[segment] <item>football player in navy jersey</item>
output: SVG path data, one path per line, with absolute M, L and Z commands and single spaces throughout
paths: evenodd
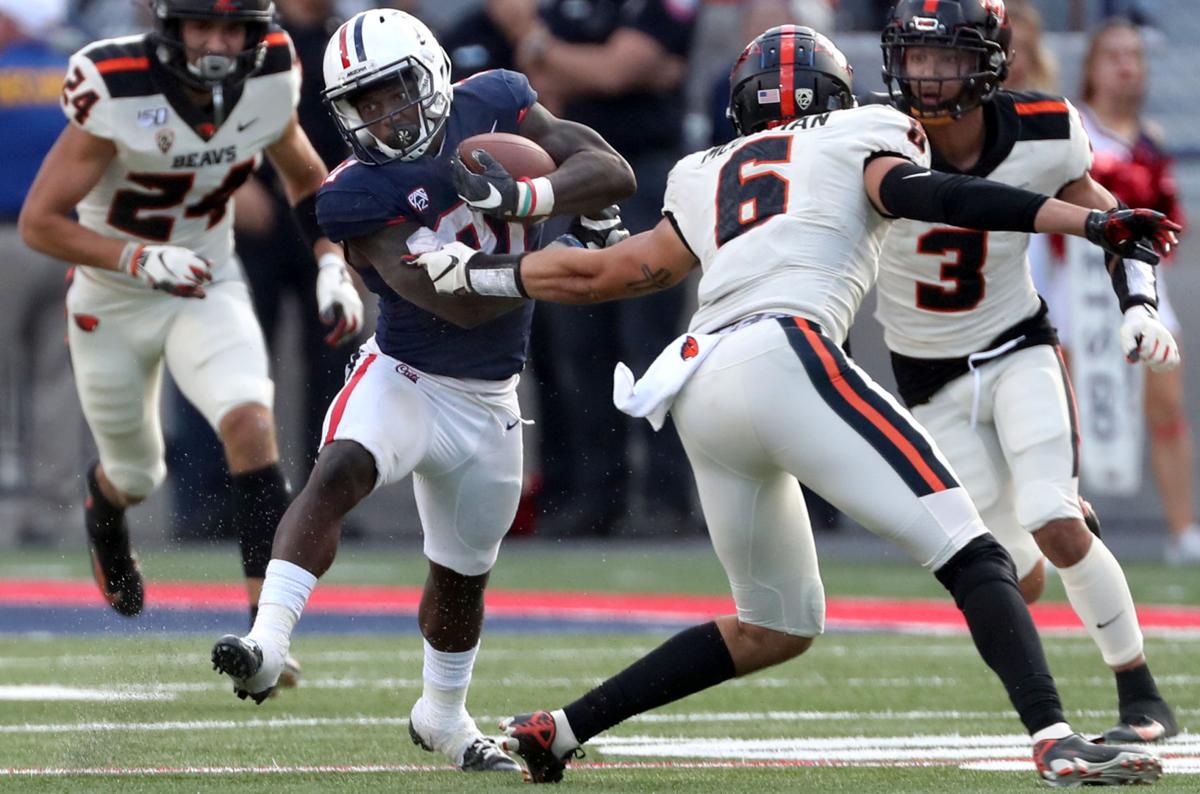
M 418 617 L 425 645 L 423 694 L 411 710 L 410 736 L 425 749 L 441 752 L 465 771 L 516 771 L 520 768 L 478 730 L 465 705 L 483 618 L 483 592 L 500 543 L 516 512 L 522 477 L 521 416 L 515 389 L 525 356 L 533 307 L 517 295 L 512 301 L 439 295 L 422 269 L 411 266 L 410 257 L 460 240 L 489 253 L 518 253 L 540 246 L 540 227 L 528 224 L 549 215 L 599 212 L 637 187 L 630 166 L 590 128 L 558 119 L 541 106 L 524 76 L 504 70 L 487 71 L 452 86 L 447 54 L 421 22 L 399 10 L 381 9 L 359 13 L 337 30 L 326 49 L 325 102 L 356 156 L 332 171 L 317 198 L 318 219 L 327 236 L 344 244 L 348 259 L 379 298 L 381 310 L 374 337 L 362 346 L 325 420 L 321 453 L 307 485 L 279 524 L 256 623 L 247 637 L 224 636 L 213 649 L 213 664 L 233 678 L 239 695 L 261 702 L 275 686 L 292 631 L 317 580 L 333 563 L 343 516 L 375 489 L 412 474 L 430 568 Z M 456 158 L 463 139 L 486 132 L 518 133 L 539 143 L 559 166 L 549 177 L 517 181 L 484 152 L 475 156 L 486 171 L 473 175 Z

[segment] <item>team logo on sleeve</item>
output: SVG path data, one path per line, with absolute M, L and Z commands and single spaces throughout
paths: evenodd
M 680 353 L 681 359 L 686 361 L 696 357 L 699 352 L 699 346 L 697 341 L 693 336 L 687 335 L 681 346 Z
M 156 133 L 156 142 L 159 149 L 162 154 L 166 154 L 172 147 L 174 140 L 174 134 L 172 130 L 161 130 Z
M 424 212 L 430 207 L 430 200 L 426 191 L 423 187 L 419 187 L 408 194 L 407 200 L 410 205 L 419 212 Z

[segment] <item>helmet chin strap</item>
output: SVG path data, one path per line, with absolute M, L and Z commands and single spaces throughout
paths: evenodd
M 212 95 L 214 124 L 219 127 L 225 119 L 224 83 L 237 69 L 237 59 L 222 55 L 207 53 L 200 56 L 195 63 L 188 62 L 188 70 L 209 86 Z

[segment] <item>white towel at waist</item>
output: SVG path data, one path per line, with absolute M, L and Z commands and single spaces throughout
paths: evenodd
M 640 379 L 635 380 L 631 370 L 623 363 L 617 363 L 614 373 L 613 401 L 617 408 L 630 416 L 647 418 L 655 431 L 660 430 L 677 395 L 698 367 L 724 336 L 720 333 L 708 334 L 683 334 L 664 349 Z

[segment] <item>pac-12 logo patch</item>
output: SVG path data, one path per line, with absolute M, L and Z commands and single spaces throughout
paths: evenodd
M 410 205 L 419 212 L 424 212 L 429 208 L 430 200 L 426 191 L 423 187 L 419 187 L 408 194 L 407 200 Z
M 681 359 L 686 361 L 697 356 L 699 352 L 699 346 L 697 340 L 692 336 L 689 335 L 685 337 L 680 350 Z
M 804 111 L 808 110 L 812 103 L 814 96 L 813 88 L 800 88 L 795 90 L 794 98 L 796 103 L 800 110 Z
M 161 130 L 156 133 L 156 143 L 161 153 L 166 154 L 172 147 L 174 140 L 174 134 L 172 130 Z

